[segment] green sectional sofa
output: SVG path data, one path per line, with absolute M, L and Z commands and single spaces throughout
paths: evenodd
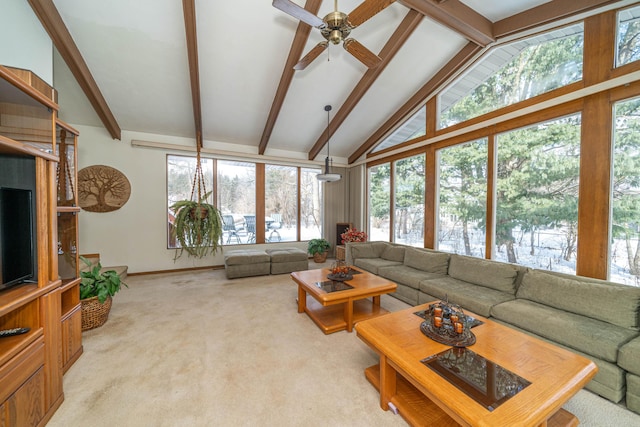
M 384 242 L 347 243 L 345 251 L 346 262 L 396 282 L 399 288 L 392 296 L 412 305 L 416 305 L 445 298 L 463 308 L 573 351 L 594 361 L 600 370 L 586 388 L 616 403 L 625 397 L 628 408 L 640 414 L 640 288 L 623 285 L 607 281 L 528 268 L 523 266 Z

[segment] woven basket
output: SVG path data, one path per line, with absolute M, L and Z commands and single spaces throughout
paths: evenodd
M 326 261 L 328 253 L 328 251 L 326 251 L 322 253 L 315 253 L 313 256 L 313 258 L 314 262 L 319 263 L 323 263 Z
M 108 296 L 104 303 L 100 303 L 97 296 L 81 300 L 82 322 L 82 331 L 93 329 L 102 326 L 107 320 L 112 304 L 112 298 Z

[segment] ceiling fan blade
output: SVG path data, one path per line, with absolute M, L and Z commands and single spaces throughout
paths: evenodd
M 288 14 L 293 17 L 298 19 L 304 22 L 313 27 L 321 29 L 325 27 L 326 25 L 322 19 L 298 5 L 289 0 L 273 0 L 272 5 L 276 8 Z
M 374 68 L 378 66 L 382 60 L 381 58 L 369 50 L 360 43 L 354 39 L 350 38 L 344 40 L 343 46 L 348 52 L 365 65 L 369 68 Z
M 324 51 L 328 46 L 328 42 L 324 41 L 319 43 L 306 54 L 293 68 L 296 70 L 303 70 Z
M 354 28 L 360 25 L 396 1 L 394 0 L 365 0 L 348 15 L 348 21 L 350 26 Z

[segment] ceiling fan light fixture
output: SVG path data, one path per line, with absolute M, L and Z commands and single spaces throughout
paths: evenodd
M 327 105 L 323 108 L 327 113 L 327 156 L 325 159 L 325 166 L 324 173 L 316 175 L 317 180 L 323 182 L 333 182 L 337 181 L 341 179 L 341 174 L 333 173 L 332 174 L 330 164 L 332 163 L 332 159 L 330 157 L 330 149 L 329 145 L 330 139 L 329 127 L 330 119 L 330 110 L 332 109 L 331 105 Z

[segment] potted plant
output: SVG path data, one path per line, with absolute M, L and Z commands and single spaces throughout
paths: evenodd
M 320 238 L 318 239 L 313 239 L 308 242 L 308 253 L 312 255 L 314 262 L 318 263 L 322 263 L 326 261 L 327 255 L 331 247 L 330 243 L 325 239 Z
M 112 304 L 112 297 L 121 289 L 121 285 L 127 286 L 126 283 L 122 282 L 119 274 L 115 270 L 102 271 L 102 266 L 99 262 L 91 267 L 91 262 L 85 258 L 81 256 L 81 260 L 91 268 L 89 270 L 80 272 L 81 279 L 80 286 L 80 294 L 82 317 L 82 329 L 83 331 L 95 328 L 103 325 L 107 320 Z
M 219 210 L 211 204 L 205 201 L 211 193 L 209 192 L 196 200 L 182 200 L 173 204 L 171 208 L 175 213 L 175 219 L 174 223 L 176 238 L 180 246 L 176 251 L 174 260 L 179 258 L 185 250 L 189 256 L 201 258 L 210 253 L 215 254 L 220 244 L 223 233 L 223 222 Z

